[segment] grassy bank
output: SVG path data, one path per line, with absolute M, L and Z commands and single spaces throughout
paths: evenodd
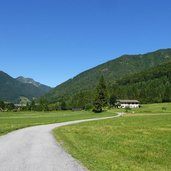
M 31 126 L 37 125 L 54 123 L 68 121 L 84 119 L 102 117 L 115 115 L 115 110 L 113 110 L 111 111 L 105 112 L 100 114 L 96 114 L 92 112 L 84 111 L 69 111 L 41 112 L 1 112 L 0 115 L 0 135 L 4 134 L 17 129 L 26 127 Z
M 171 115 L 170 104 L 160 104 L 146 105 L 141 109 L 134 110 L 135 116 L 134 114 L 128 115 L 125 117 L 118 118 L 99 121 L 90 122 L 67 126 L 55 129 L 54 134 L 55 136 L 66 150 L 83 163 L 89 170 L 96 171 L 155 171 L 153 170 L 162 171 L 167 171 L 171 170 L 171 124 Z M 163 105 L 166 105 L 166 110 L 163 111 Z M 139 110 L 140 114 L 138 116 L 138 110 Z

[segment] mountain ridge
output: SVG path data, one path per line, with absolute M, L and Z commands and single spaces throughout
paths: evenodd
M 131 74 L 143 71 L 144 70 L 151 68 L 165 62 L 170 61 L 171 61 L 171 48 L 166 48 L 168 49 L 160 49 L 153 52 L 145 53 L 146 54 L 130 55 L 123 55 L 119 57 L 112 60 L 106 62 L 97 66 L 82 72 L 71 79 L 70 79 L 63 83 L 57 86 L 52 90 L 44 96 L 47 100 L 52 101 L 52 102 L 58 100 L 58 98 L 61 98 L 67 96 L 72 96 L 80 91 L 82 91 L 90 89 L 94 89 L 100 76 L 103 75 L 105 78 L 108 84 L 109 84 L 122 77 Z
M 47 91 L 46 92 L 39 88 L 34 86 L 34 85 L 26 83 L 23 83 L 17 80 L 6 73 L 2 71 L 0 71 L 0 100 L 12 102 L 17 103 L 21 102 L 20 101 L 20 97 L 25 97 L 31 100 L 34 98 L 37 98 L 45 94 Z
M 43 91 L 47 92 L 51 90 L 52 88 L 49 86 L 42 84 L 39 82 L 38 82 L 31 78 L 28 78 L 21 76 L 20 76 L 15 79 L 23 83 L 30 84 L 34 85 L 34 86 L 39 88 Z
M 41 86 L 40 85 L 40 83 L 35 81 L 35 80 L 31 78 L 28 78 L 21 76 L 20 76 L 15 79 L 23 83 L 27 83 L 32 84 L 37 87 Z

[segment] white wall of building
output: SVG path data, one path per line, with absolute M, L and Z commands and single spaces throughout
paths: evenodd
M 120 107 L 123 108 L 129 107 L 130 108 L 139 108 L 139 104 L 121 104 Z

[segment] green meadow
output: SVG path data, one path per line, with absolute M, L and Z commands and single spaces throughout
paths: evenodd
M 76 120 L 93 118 L 102 117 L 111 116 L 115 115 L 116 110 L 108 111 L 100 114 L 96 114 L 92 112 L 88 111 L 64 111 L 44 112 L 0 112 L 0 135 L 8 133 L 8 132 L 22 128 L 36 125 L 47 124 L 62 122 Z
M 171 113 L 171 103 L 156 103 L 152 104 L 143 104 L 142 103 L 141 108 L 137 109 L 132 109 L 131 112 L 140 113 Z
M 92 121 L 58 128 L 54 130 L 54 135 L 62 146 L 73 156 L 80 161 L 91 171 L 151 171 L 155 170 L 160 171 L 167 171 L 171 170 L 171 116 L 171 103 L 161 103 L 159 104 L 144 104 L 141 108 L 129 110 L 123 117 L 98 121 Z M 126 111 L 123 109 L 112 109 L 105 112 L 98 114 L 88 111 L 65 111 L 43 112 L 0 112 L 0 135 L 22 128 L 36 125 L 56 123 L 60 122 L 109 116 L 113 116 L 118 112 Z
M 171 103 L 161 103 L 159 104 L 150 104 L 144 105 L 139 109 L 132 109 L 123 117 L 104 120 L 88 122 L 72 125 L 61 127 L 54 130 L 54 134 L 56 138 L 63 147 L 74 157 L 80 161 L 86 167 L 91 171 L 155 171 L 153 170 L 162 171 L 171 171 Z

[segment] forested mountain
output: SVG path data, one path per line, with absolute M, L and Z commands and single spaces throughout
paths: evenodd
M 127 75 L 128 75 L 140 72 L 151 68 L 168 61 L 171 61 L 171 49 L 162 49 L 157 51 L 145 54 L 135 55 L 124 55 L 118 58 L 105 63 L 84 72 L 58 86 L 52 90 L 47 94 L 45 96 L 46 99 L 52 102 L 55 102 L 62 98 L 66 99 L 70 98 L 73 99 L 79 92 L 83 93 L 87 91 L 86 95 L 91 92 L 89 90 L 93 91 L 101 75 L 103 75 L 108 85 L 121 78 Z
M 26 78 L 22 76 L 18 77 L 15 79 L 23 83 L 26 83 L 34 85 L 36 87 L 37 87 L 43 91 L 46 92 L 50 91 L 52 88 L 43 84 L 42 84 L 38 82 L 37 82 L 31 78 Z
M 119 99 L 137 99 L 141 101 L 142 103 L 146 103 L 167 102 L 171 102 L 171 62 L 168 62 L 152 68 L 148 70 L 135 74 L 125 77 L 117 81 L 111 86 L 109 87 L 109 91 L 111 96 L 114 96 Z
M 31 84 L 25 83 L 23 83 L 13 78 L 7 74 L 2 71 L 0 71 L 0 100 L 8 101 L 16 103 L 20 102 L 19 101 L 21 96 L 26 97 L 31 100 L 32 100 L 33 97 L 39 97 L 45 94 L 47 92 L 45 91 L 44 91 L 38 87 L 35 86 Z
M 129 75 L 117 80 L 115 80 L 110 84 L 105 84 L 107 85 L 108 99 L 108 104 L 112 106 L 115 105 L 116 99 L 136 99 L 138 100 L 142 103 L 150 103 L 167 102 L 171 102 L 171 61 L 156 66 L 141 72 Z M 89 109 L 93 107 L 94 102 L 96 93 L 96 89 L 88 89 L 90 90 L 82 91 L 78 91 L 76 94 L 68 96 L 63 96 L 63 98 L 59 98 L 58 101 L 57 105 L 59 105 L 60 104 L 62 108 L 82 108 Z

